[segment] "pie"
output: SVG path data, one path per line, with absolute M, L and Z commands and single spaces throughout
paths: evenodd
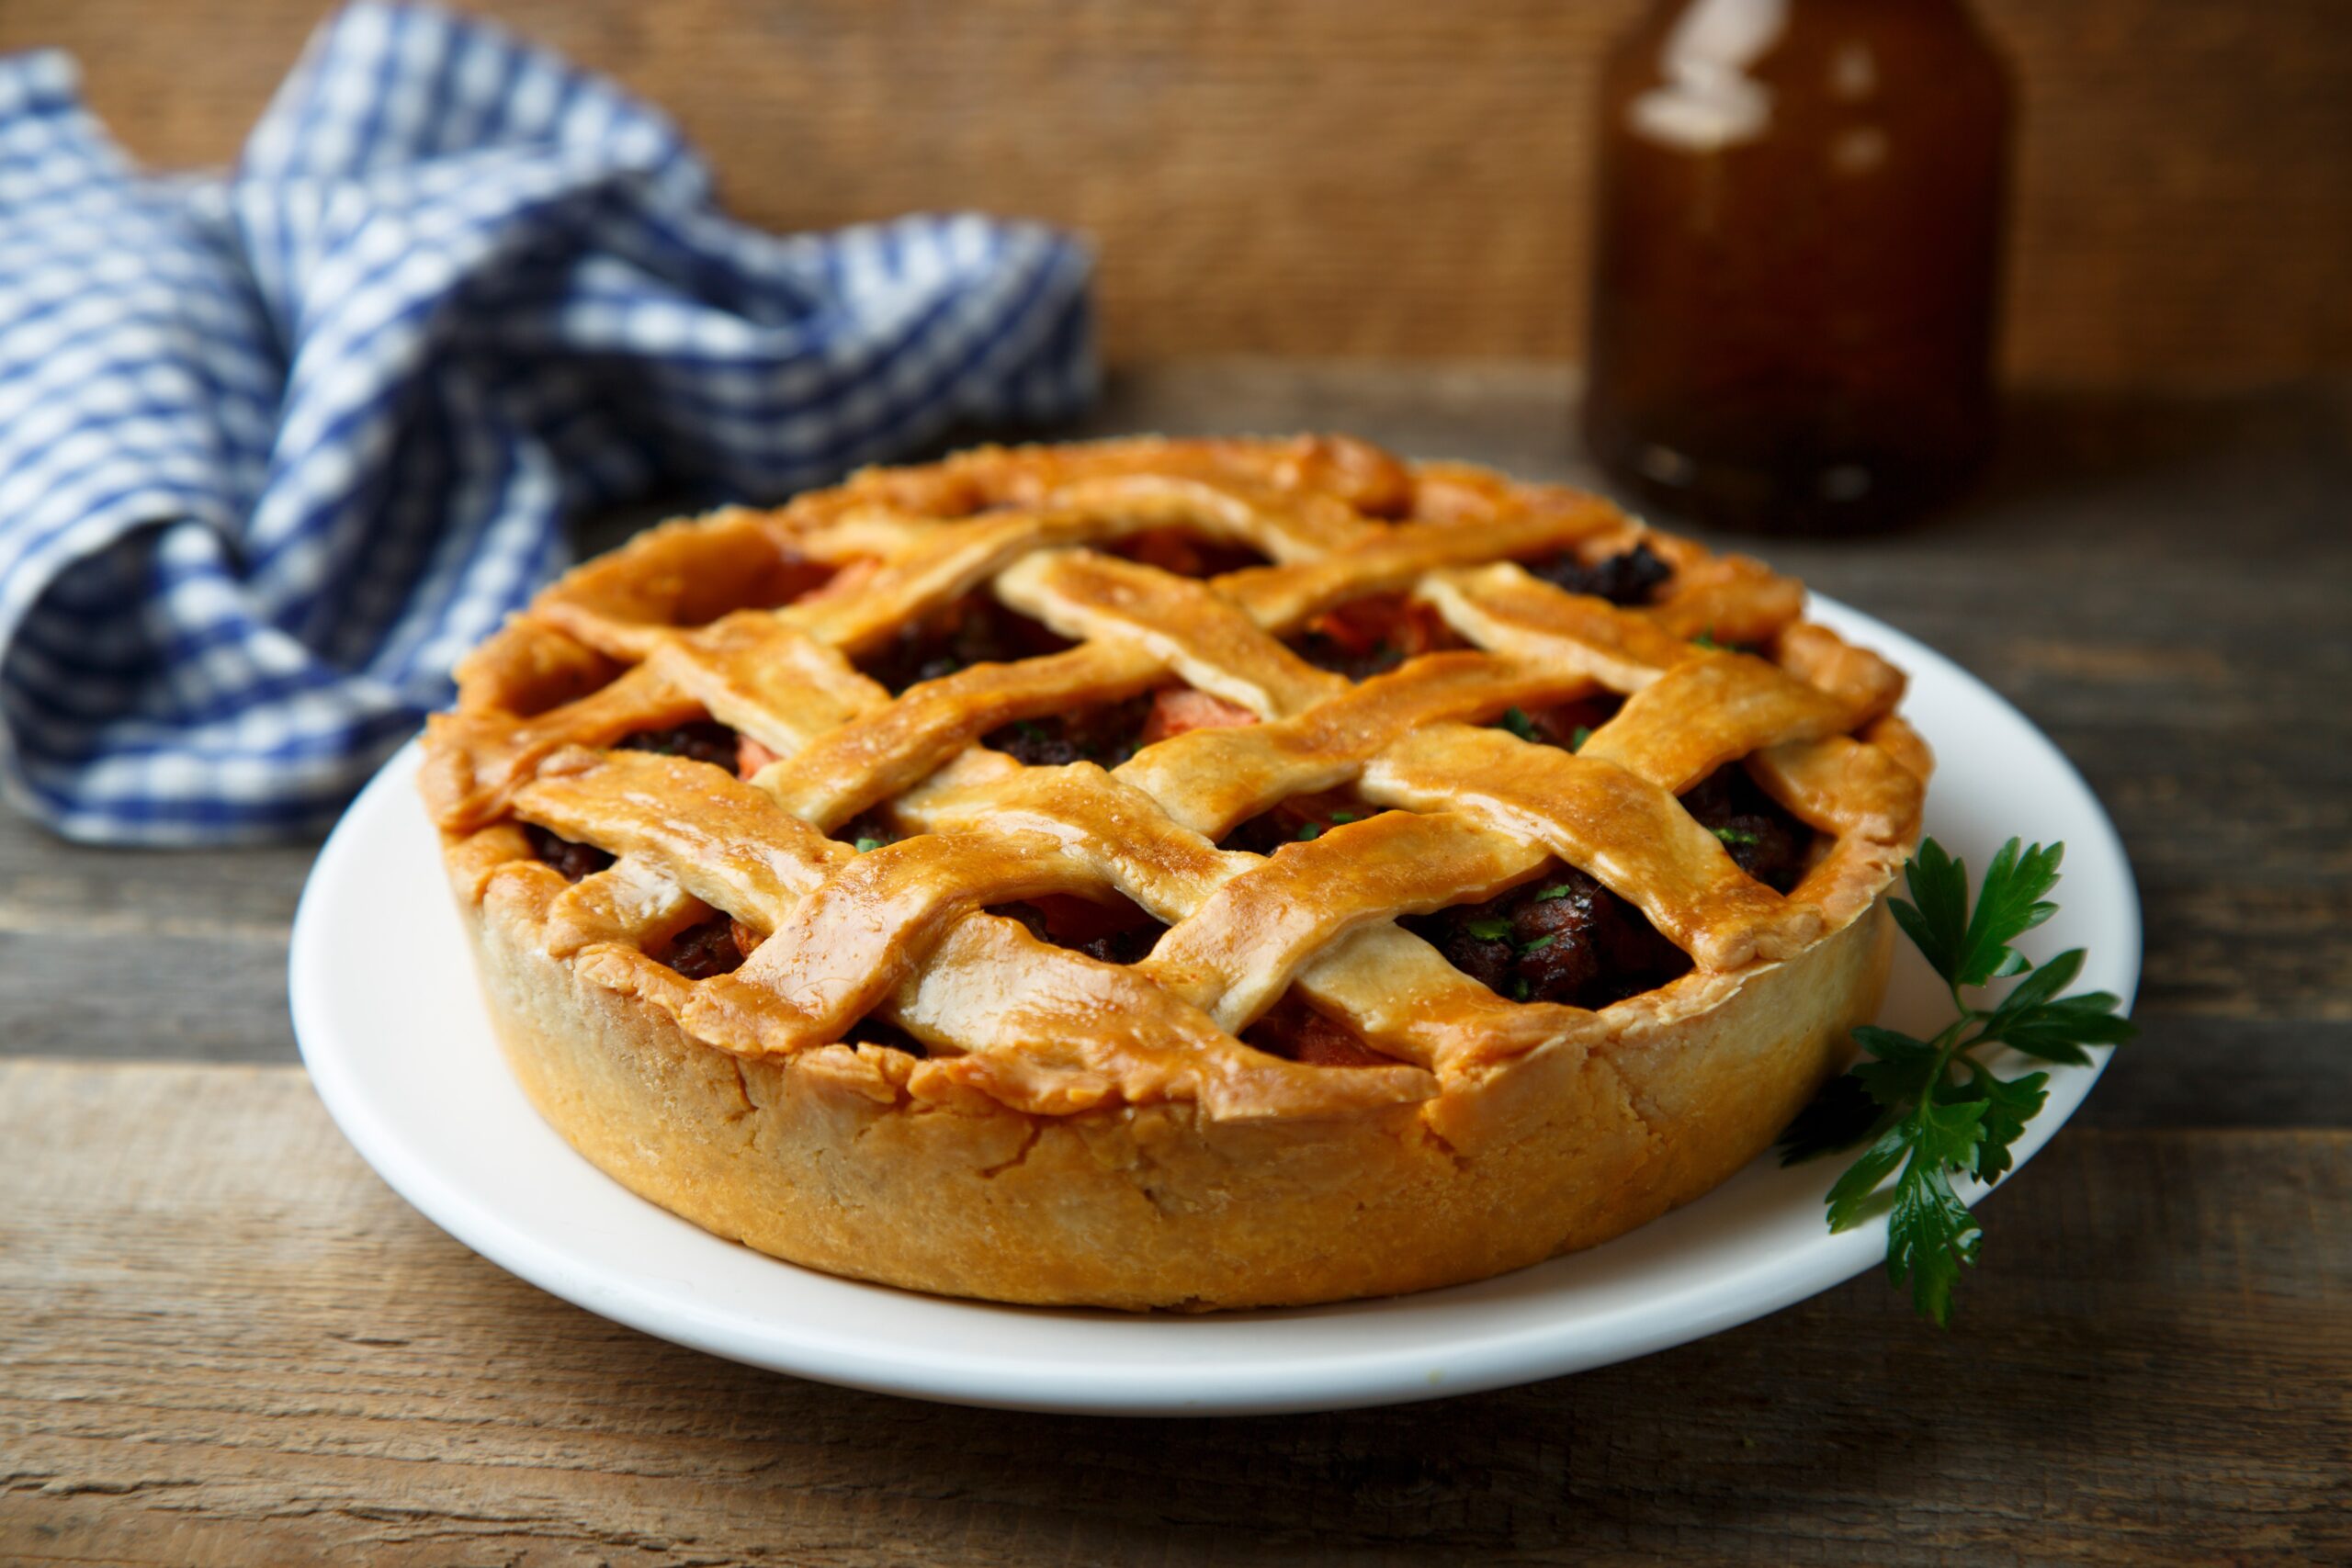
M 537 1108 L 580 1152 L 641 1196 L 763 1253 L 858 1280 L 1003 1302 L 1197 1310 L 1326 1302 L 1466 1282 L 1606 1240 L 1706 1191 L 1760 1152 L 1847 1057 L 1849 1031 L 1874 1012 L 1890 956 L 1886 890 L 1918 839 L 1928 752 L 1894 709 L 1905 681 L 1886 661 L 1804 620 L 1799 582 L 1636 523 L 1594 496 L 1453 464 L 1408 464 L 1357 440 L 1304 437 L 978 448 L 925 467 L 871 470 L 775 511 L 732 510 L 659 527 L 564 577 L 459 665 L 457 706 L 429 723 L 424 784 L 503 1052 Z

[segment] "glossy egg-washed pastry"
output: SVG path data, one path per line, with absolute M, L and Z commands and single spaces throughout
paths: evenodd
M 733 510 L 659 528 L 568 574 L 461 665 L 457 709 L 431 722 L 424 782 L 499 1036 L 529 1098 L 578 1150 L 628 1187 L 707 1229 L 809 1268 L 931 1292 L 1012 1302 L 1197 1309 L 1320 1302 L 1469 1281 L 1603 1241 L 1706 1191 L 1759 1152 L 1846 1057 L 1848 1031 L 1875 1009 L 1890 956 L 1884 893 L 1918 837 L 1928 750 L 1894 711 L 1904 680 L 1887 662 L 1804 620 L 1798 582 L 1638 525 L 1594 496 L 1313 436 L 980 449 L 924 468 L 875 470 L 773 512 Z

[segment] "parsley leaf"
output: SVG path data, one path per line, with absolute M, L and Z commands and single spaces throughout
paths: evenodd
M 1701 649 L 1712 650 L 1723 650 L 1725 645 L 1716 640 L 1711 626 L 1691 638 L 1692 643 Z
M 1323 824 L 1309 822 L 1299 829 L 1295 836 L 1296 841 L 1306 842 L 1314 840 L 1319 837 L 1325 829 Z
M 2010 1146 L 2045 1101 L 2048 1074 L 2037 1071 L 2006 1081 L 1972 1058 L 1960 1059 L 1970 1078 L 1967 1084 L 1944 1091 L 1943 1098 L 1954 1104 L 1982 1102 L 1984 1108 L 1981 1120 L 1983 1137 L 1977 1150 L 1972 1173 L 1989 1185 L 2011 1169 Z
M 1529 981 L 1523 977 L 1513 977 L 1510 982 L 1508 993 L 1511 1000 L 1523 1002 L 1527 1000 L 1532 993 L 1532 987 Z
M 1508 918 L 1498 916 L 1476 917 L 1464 921 L 1463 930 L 1473 938 L 1483 941 L 1501 941 L 1509 939 L 1513 924 Z
M 1714 836 L 1728 846 L 1753 846 L 1760 842 L 1758 835 L 1752 831 L 1730 827 L 1719 827 L 1713 829 Z
M 1887 1263 L 1890 1282 L 1899 1284 L 1909 1275 L 1916 1309 L 1939 1325 L 1949 1325 L 1951 1292 L 1963 1265 L 1973 1265 L 1981 1240 L 1981 1227 L 1952 1190 L 1948 1173 L 1954 1162 L 1940 1156 L 1982 1134 L 1976 1121 L 1982 1108 L 1955 1107 L 1940 1117 L 1929 1107 L 1924 1119 L 1929 1133 L 1941 1141 L 1916 1143 L 1895 1187 Z
M 1573 885 L 1562 884 L 1542 889 L 1535 897 L 1535 901 L 1549 901 L 1566 897 L 1575 891 Z
M 1517 946 L 1517 952 L 1522 955 L 1540 952 L 1553 944 L 1557 939 L 1558 932 L 1544 935 Z
M 1578 725 L 1572 731 L 1568 749 L 1573 752 L 1579 751 L 1590 738 L 1592 732 L 1589 727 Z
M 1329 825 L 1334 827 L 1352 823 L 1359 819 L 1355 814 L 1344 811 L 1336 811 L 1329 814 Z
M 1971 908 L 1966 868 L 1931 839 L 1922 844 L 1905 877 L 1911 901 L 1891 901 L 1901 927 L 1946 982 L 1959 1015 L 1930 1041 L 1876 1026 L 1859 1027 L 1852 1035 L 1866 1058 L 1827 1088 L 1782 1134 L 1784 1165 L 1862 1145 L 1862 1151 L 1826 1195 L 1829 1224 L 1840 1232 L 1884 1212 L 1889 1224 L 1887 1264 L 1891 1281 L 1909 1280 L 1918 1313 L 1939 1325 L 1949 1324 L 1953 1287 L 1980 1250 L 1982 1231 L 1952 1187 L 1955 1173 L 1994 1184 L 2014 1167 L 2013 1145 L 2046 1102 L 2049 1074 L 2036 1070 L 2006 1079 L 1973 1053 L 2001 1043 L 2029 1056 L 2068 1065 L 2087 1064 L 2086 1047 L 2124 1043 L 2136 1032 L 2110 993 L 2060 994 L 2082 971 L 2083 951 L 2064 952 L 2037 968 L 2010 944 L 2056 911 L 2046 897 L 2057 883 L 2064 845 L 2026 847 L 2012 838 L 1992 860 Z M 2024 976 L 1989 1008 L 1970 1006 L 1962 991 L 2017 975 Z
M 1958 984 L 1976 987 L 1995 978 L 2021 974 L 2030 965 L 2008 944 L 2057 912 L 2057 905 L 2044 898 L 2059 880 L 2058 867 L 2063 857 L 2064 844 L 2044 849 L 2039 843 L 2021 852 L 2014 837 L 1998 852 L 1982 881 L 1974 911 L 1963 938 Z
M 867 837 L 859 837 L 854 843 L 854 847 L 859 853 L 868 852 L 882 846 L 882 840 L 876 838 Z
M 1515 705 L 1506 709 L 1500 717 L 1499 724 L 1522 741 L 1538 742 L 1541 737 L 1533 722 L 1522 709 Z
M 2057 906 L 2044 897 L 2057 883 L 2064 845 L 2021 847 L 2014 837 L 1996 852 L 1983 879 L 1973 916 L 1968 910 L 1966 865 L 1945 853 L 1932 840 L 1923 843 L 1905 876 L 1914 902 L 1894 901 L 1894 911 L 1904 931 L 1954 990 L 2023 973 L 2030 965 L 2009 944 L 2055 913 Z

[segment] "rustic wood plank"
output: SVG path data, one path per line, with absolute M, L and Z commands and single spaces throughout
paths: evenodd
M 1101 240 L 1107 342 L 1123 360 L 1216 353 L 1573 356 L 1581 351 L 1593 108 L 1602 54 L 1637 10 L 1637 0 L 1433 6 L 1408 0 L 1293 0 L 1167 7 L 1123 0 L 995 0 L 964 5 L 765 0 L 484 0 L 477 6 L 651 96 L 708 151 L 738 210 L 775 228 L 821 226 L 922 208 L 978 206 L 1082 227 Z M 2017 66 L 2022 122 L 2006 346 L 2010 367 L 2025 378 L 2115 385 L 2273 378 L 2352 363 L 2352 53 L 2333 0 L 2187 8 L 2160 0 L 1984 0 L 1980 10 Z M 173 164 L 227 161 L 325 6 L 322 0 L 17 0 L 0 10 L 0 49 L 62 44 L 84 60 L 95 105 L 134 151 Z
M 1719 1337 L 1570 1380 L 1389 1411 L 1198 1423 L 1093 1420 L 946 1409 L 759 1373 L 653 1341 L 571 1309 L 476 1258 L 402 1205 L 346 1149 L 295 1069 L 0 1064 L 0 1556 L 12 1562 L 230 1563 L 1115 1563 L 1447 1561 L 1823 1562 L 2332 1561 L 2352 1551 L 2352 1133 L 2067 1134 L 1989 1208 L 1991 1247 L 1949 1335 L 1928 1329 L 1875 1278 Z

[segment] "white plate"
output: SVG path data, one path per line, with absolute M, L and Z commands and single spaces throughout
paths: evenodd
M 288 966 L 294 1026 L 318 1093 L 359 1153 L 408 1201 L 460 1241 L 521 1277 L 586 1309 L 682 1345 L 803 1377 L 925 1398 L 1007 1407 L 1136 1415 L 1299 1411 L 1417 1400 L 1538 1380 L 1634 1357 L 1742 1324 L 1836 1285 L 1883 1260 L 1883 1220 L 1838 1236 L 1826 1230 L 1822 1199 L 1841 1161 L 1781 1169 L 1766 1156 L 1702 1200 L 1610 1245 L 1472 1286 L 1329 1307 L 1187 1317 L 992 1306 L 939 1299 L 811 1273 L 710 1235 L 625 1190 L 575 1154 L 537 1117 L 506 1071 L 484 1017 L 434 840 L 414 789 L 412 743 L 363 792 L 322 850 L 298 911 Z M 1816 597 L 1813 615 L 1849 637 L 1884 651 L 1913 675 L 1905 710 L 1938 751 L 1928 829 L 1977 869 L 2006 836 L 2067 843 L 2061 914 L 2028 941 L 2036 959 L 2077 944 L 2091 952 L 2079 986 L 2133 995 L 2142 947 L 2136 895 L 2120 840 L 2099 805 L 2062 753 L 2013 707 L 1947 659 L 1869 617 Z M 1939 1021 L 1936 982 L 1905 944 L 1882 1021 L 1927 1033 Z M 2053 1070 L 2047 1106 L 2014 1149 L 2022 1167 L 2078 1105 L 2098 1076 L 2098 1066 Z

